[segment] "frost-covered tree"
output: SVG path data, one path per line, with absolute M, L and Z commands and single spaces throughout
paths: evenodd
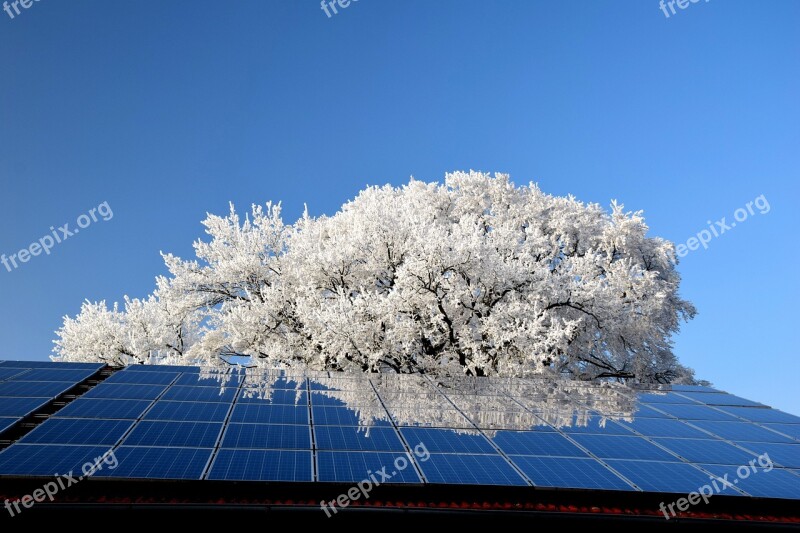
M 610 211 L 566 197 L 548 196 L 535 185 L 516 187 L 507 176 L 459 172 L 447 175 L 443 185 L 412 180 L 402 187 L 369 187 L 331 216 L 303 216 L 293 224 L 283 224 L 279 205 L 254 206 L 243 221 L 233 209 L 224 217 L 209 215 L 203 223 L 210 239 L 194 243 L 197 259 L 185 260 L 162 253 L 170 276 L 158 278 L 156 291 L 145 300 L 125 299 L 124 308 L 86 301 L 76 318 L 66 317 L 55 342 L 55 359 L 75 361 L 100 360 L 116 364 L 169 363 L 224 365 L 240 355 L 263 367 L 296 367 L 340 371 L 522 376 L 557 374 L 585 380 L 611 378 L 649 382 L 691 382 L 693 372 L 677 363 L 670 340 L 682 321 L 695 315 L 693 306 L 679 297 L 672 242 L 646 236 L 648 229 L 640 212 L 627 212 L 614 201 Z

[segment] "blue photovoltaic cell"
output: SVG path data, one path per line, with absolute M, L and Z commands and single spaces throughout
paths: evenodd
M 97 372 L 97 369 L 58 369 L 36 368 L 25 373 L 24 375 L 13 378 L 18 380 L 33 381 L 58 381 L 76 383 L 83 381 Z
M 179 447 L 214 447 L 222 427 L 221 423 L 195 422 L 174 422 L 152 421 L 140 421 L 124 441 L 125 446 L 156 446 Z
M 308 406 L 308 394 L 304 391 L 297 391 L 285 389 L 272 389 L 270 397 L 262 396 L 252 396 L 252 390 L 250 396 L 243 390 L 237 401 L 240 403 L 253 403 L 270 404 L 287 405 Z
M 497 453 L 485 437 L 476 430 L 460 430 L 429 428 L 403 428 L 399 429 L 405 439 L 412 448 L 422 442 L 431 453 L 480 453 L 493 454 Z
M 277 424 L 309 424 L 308 407 L 297 407 L 289 405 L 274 405 L 251 403 L 237 403 L 234 407 L 230 421 L 235 422 Z
M 230 409 L 230 405 L 226 403 L 216 402 L 183 402 L 165 401 L 161 400 L 156 402 L 150 410 L 145 414 L 144 419 L 151 420 L 197 421 L 219 422 L 223 422 L 227 416 Z
M 234 387 L 227 387 L 223 388 L 217 387 L 201 387 L 179 386 L 171 386 L 165 393 L 161 399 L 163 400 L 178 401 L 217 402 L 221 402 L 232 403 L 238 390 Z
M 763 424 L 771 429 L 792 437 L 797 440 L 800 440 L 800 424 L 792 424 L 771 423 L 767 424 Z
M 220 449 L 209 472 L 208 479 L 217 480 L 286 481 L 312 481 L 312 456 L 310 451 L 235 450 L 227 449 Z
M 503 457 L 496 455 L 435 454 L 431 454 L 428 460 L 424 461 L 420 458 L 418 462 L 428 482 L 447 484 L 511 485 L 524 486 L 529 484 Z
M 117 468 L 111 469 L 107 468 L 97 473 L 92 477 L 139 478 L 172 479 L 200 479 L 212 452 L 212 449 L 200 448 L 140 447 L 133 447 L 123 446 L 114 451 L 118 464 Z
M 125 400 L 103 399 L 87 399 L 79 398 L 55 413 L 53 416 L 59 418 L 84 418 L 107 419 L 136 419 L 151 405 L 152 401 L 148 400 Z
M 763 406 L 763 404 L 742 398 L 729 394 L 718 392 L 714 393 L 684 392 L 683 395 L 704 403 L 710 405 L 750 406 Z
M 682 421 L 671 419 L 655 419 L 639 418 L 629 422 L 619 422 L 620 425 L 628 427 L 641 434 L 646 436 L 700 438 L 710 438 L 708 434 L 690 426 Z
M 696 404 L 689 405 L 675 404 L 659 404 L 656 408 L 678 418 L 689 420 L 735 420 L 735 417 L 718 409 Z
M 511 456 L 512 461 L 533 481 L 535 486 L 614 490 L 635 490 L 633 487 L 596 460 L 589 458 L 564 458 L 517 456 Z
M 752 421 L 757 422 L 790 423 L 800 423 L 800 417 L 795 416 L 775 409 L 767 408 L 762 408 L 726 406 L 719 408 L 730 414 Z
M 311 449 L 310 426 L 298 425 L 251 424 L 231 423 L 227 426 L 221 446 L 223 448 L 279 449 Z
M 98 370 L 105 366 L 103 363 L 89 363 L 67 362 L 32 361 L 5 361 L 3 364 L 4 367 L 13 368 L 40 368 L 61 370 L 68 369 L 93 369 Z
M 131 399 L 152 400 L 158 397 L 164 391 L 166 387 L 159 385 L 106 384 L 102 383 L 83 395 L 82 398 L 99 398 L 122 399 Z
M 0 383 L 0 397 L 55 397 L 75 386 L 72 382 L 50 382 L 36 381 L 32 382 L 12 380 Z
M 4 398 L 0 399 L 0 416 L 15 417 L 22 417 L 26 415 L 47 403 L 52 399 L 48 397 L 46 398 Z
M 709 482 L 709 476 L 700 470 L 686 463 L 674 462 L 641 461 L 627 460 L 608 460 L 607 463 L 614 469 L 645 491 L 656 492 L 679 493 L 686 494 L 697 491 L 701 487 Z
M 168 385 L 173 382 L 179 373 L 174 373 L 166 372 L 162 373 L 150 372 L 134 372 L 120 371 L 112 375 L 104 381 L 104 383 L 133 384 Z
M 394 453 L 366 452 L 351 452 L 317 451 L 318 481 L 331 482 L 356 483 L 368 478 L 371 474 L 375 475 L 378 482 L 387 483 L 422 483 L 407 456 Z M 388 479 L 382 477 L 379 471 L 387 475 Z
M 28 369 L 12 368 L 4 368 L 0 367 L 0 381 L 5 380 L 11 378 L 15 376 L 20 376 L 28 371 Z
M 749 455 L 750 460 L 751 459 L 766 453 L 771 461 L 783 467 L 792 468 L 800 468 L 800 443 L 785 444 L 781 443 L 763 442 L 747 442 L 735 441 L 738 445 L 745 447 L 754 453 Z M 744 464 L 744 462 L 732 462 L 728 464 Z M 707 461 L 710 463 L 718 463 L 718 461 Z
M 693 424 L 714 434 L 722 438 L 729 440 L 768 442 L 781 442 L 790 443 L 794 440 L 748 422 L 706 421 L 694 421 Z
M 685 439 L 663 438 L 654 438 L 655 441 L 676 453 L 687 460 L 696 463 L 701 462 L 721 464 L 740 464 L 747 461 L 753 457 L 752 454 L 748 453 L 720 440 L 712 439 Z
M 97 458 L 108 452 L 109 447 L 97 446 L 38 445 L 15 444 L 0 452 L 0 475 L 33 476 L 43 476 L 52 477 L 58 474 L 62 475 L 73 472 L 76 479 L 80 475 L 82 466 L 88 462 L 95 462 Z
M 323 450 L 372 451 L 390 451 L 403 452 L 405 449 L 399 437 L 393 428 L 371 428 L 348 426 L 314 426 L 316 448 Z
M 692 400 L 687 398 L 677 393 L 667 392 L 665 393 L 642 393 L 638 395 L 638 401 L 645 403 L 658 404 L 658 405 L 666 403 L 669 404 L 697 404 Z
M 230 387 L 237 388 L 242 377 L 234 374 L 211 374 L 211 375 L 195 373 L 184 373 L 175 381 L 174 385 L 190 386 L 217 387 Z
M 800 478 L 783 469 L 773 468 L 768 471 L 763 468 L 759 462 L 755 463 L 756 472 L 754 473 L 749 465 L 699 465 L 721 479 L 726 479 L 730 482 L 736 481 L 735 486 L 753 496 L 775 498 L 800 499 Z M 734 491 L 727 490 L 724 494 L 735 494 Z M 717 481 L 717 486 L 722 487 L 724 483 Z M 768 469 L 769 462 L 764 462 Z M 740 477 L 740 473 L 745 475 Z M 724 478 L 727 473 L 728 477 Z
M 73 419 L 67 418 L 59 419 L 53 418 L 44 422 L 23 437 L 19 442 L 27 443 L 48 444 L 101 445 L 109 447 L 114 445 L 132 425 L 132 421 L 128 420 Z
M 609 458 L 650 460 L 657 461 L 661 460 L 666 461 L 676 460 L 678 459 L 643 438 L 636 436 L 592 435 L 572 435 L 572 438 L 586 448 L 596 456 L 605 459 Z
M 566 438 L 556 432 L 532 431 L 498 431 L 492 440 L 505 454 L 581 457 L 587 457 L 586 453 L 581 450 Z
M 0 432 L 4 431 L 15 424 L 19 419 L 14 417 L 10 417 L 8 418 L 0 418 Z

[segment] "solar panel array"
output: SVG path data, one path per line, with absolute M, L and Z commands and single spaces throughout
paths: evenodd
M 619 386 L 583 383 L 491 378 L 433 379 L 425 376 L 359 375 L 280 371 L 240 371 L 168 366 L 131 366 L 112 375 L 0 453 L 0 476 L 49 476 L 74 470 L 113 451 L 114 462 L 102 464 L 93 477 L 123 478 L 356 483 L 368 478 L 385 483 L 499 485 L 688 493 L 727 475 L 738 482 L 723 491 L 731 495 L 800 499 L 800 418 L 708 387 L 680 386 L 638 391 Z M 30 412 L 64 387 L 99 368 L 44 364 L 22 367 L 13 361 L 0 363 L 0 417 L 0 425 Z

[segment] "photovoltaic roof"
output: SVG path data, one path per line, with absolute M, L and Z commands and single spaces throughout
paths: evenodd
M 800 500 L 800 418 L 706 386 L 665 386 L 658 390 L 636 390 L 619 385 L 499 378 L 431 378 L 417 375 L 360 375 L 317 372 L 220 370 L 195 367 L 137 365 L 120 370 L 50 415 L 48 419 L 0 451 L 0 476 L 48 476 L 79 469 L 87 461 L 113 452 L 117 465 L 100 469 L 92 475 L 99 478 L 210 480 L 353 484 L 380 473 L 386 484 L 473 485 L 689 493 L 718 476 L 736 477 L 742 464 L 751 471 L 729 494 Z M 0 366 L 0 436 L 25 417 L 100 370 L 103 365 L 5 361 Z

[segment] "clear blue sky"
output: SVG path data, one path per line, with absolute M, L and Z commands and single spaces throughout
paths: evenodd
M 11 254 L 77 217 L 106 200 L 114 212 L 111 220 L 94 224 L 10 272 L 0 265 L 0 358 L 46 359 L 62 315 L 76 313 L 83 299 L 120 300 L 124 294 L 143 297 L 153 289 L 155 275 L 165 272 L 159 250 L 190 256 L 206 212 L 225 213 L 230 200 L 242 209 L 269 200 L 282 201 L 287 219 L 295 220 L 306 201 L 312 214 L 331 213 L 366 184 L 403 183 L 408 177 L 439 181 L 447 170 L 507 171 L 517 183 L 538 182 L 545 191 L 608 205 L 613 198 L 644 212 L 652 233 L 681 243 L 724 216 L 731 223 L 736 210 L 763 194 L 771 211 L 754 215 L 682 260 L 683 293 L 700 311 L 675 340 L 679 358 L 720 388 L 800 415 L 797 321 L 800 148 L 800 2 L 702 0 L 666 18 L 655 0 L 518 1 L 360 0 L 328 19 L 317 0 L 159 1 L 40 0 L 12 19 L 0 10 L 0 212 L 0 253 Z

